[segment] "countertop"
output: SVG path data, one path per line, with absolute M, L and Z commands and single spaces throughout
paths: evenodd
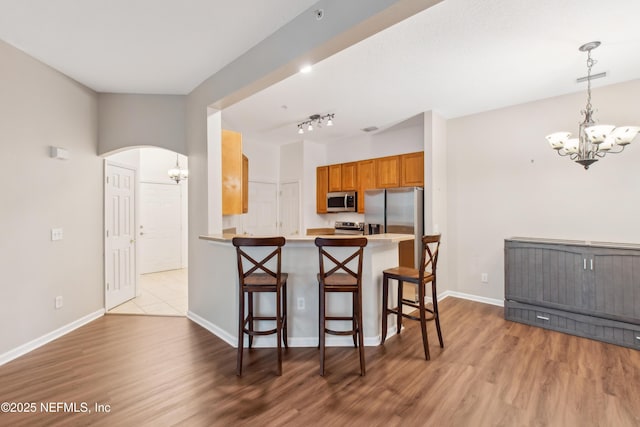
M 640 249 L 640 244 L 628 243 L 601 242 L 597 241 L 568 240 L 543 238 L 521 237 L 512 237 L 504 240 L 510 241 L 535 243 L 559 244 L 581 246 L 587 246 L 609 248 Z
M 337 238 L 366 237 L 369 243 L 395 243 L 403 241 L 412 240 L 416 237 L 412 234 L 405 234 L 385 233 L 387 234 L 365 235 L 347 235 L 301 236 L 302 235 L 285 236 L 287 242 L 313 242 L 316 237 Z M 260 237 L 258 236 L 239 235 L 229 234 L 213 234 L 211 235 L 200 235 L 199 238 L 203 240 L 226 243 L 231 243 L 232 237 Z

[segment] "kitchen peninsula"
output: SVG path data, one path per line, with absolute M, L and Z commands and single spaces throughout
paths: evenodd
M 282 250 L 282 271 L 288 273 L 288 345 L 295 347 L 315 347 L 318 343 L 318 285 L 316 276 L 318 272 L 318 250 L 314 243 L 315 236 L 289 236 Z M 215 264 L 215 275 L 210 278 L 210 286 L 214 289 L 215 301 L 199 301 L 202 311 L 197 313 L 189 313 L 190 318 L 233 346 L 237 346 L 238 312 L 238 279 L 236 251 L 231 242 L 233 235 L 201 235 L 200 238 L 206 246 L 206 261 Z M 398 242 L 415 239 L 412 234 L 379 234 L 367 236 L 368 243 L 364 250 L 363 269 L 363 326 L 366 346 L 379 345 L 381 333 L 381 286 L 383 270 L 398 265 Z M 328 295 L 327 308 L 336 314 L 348 312 L 351 308 L 351 301 L 348 295 Z M 269 295 L 260 295 L 255 304 L 257 312 L 271 313 L 275 310 L 273 297 Z M 351 337 L 327 336 L 327 346 L 354 345 Z M 255 337 L 254 347 L 275 347 L 275 335 Z M 395 322 L 390 318 L 388 336 L 395 334 Z M 348 248 L 338 248 L 344 250 L 347 254 Z

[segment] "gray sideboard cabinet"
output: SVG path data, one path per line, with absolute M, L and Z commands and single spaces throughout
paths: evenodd
M 640 245 L 525 238 L 515 238 L 505 239 L 505 300 L 504 313 L 505 319 L 611 343 L 640 350 Z

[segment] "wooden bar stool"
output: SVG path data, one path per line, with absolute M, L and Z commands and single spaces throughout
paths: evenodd
M 277 357 L 278 361 L 277 374 L 282 375 L 282 356 L 281 341 L 287 349 L 287 283 L 288 273 L 281 273 L 281 249 L 285 244 L 285 237 L 265 237 L 261 238 L 233 237 L 232 242 L 236 248 L 239 279 L 239 319 L 237 365 L 237 375 L 241 377 L 244 341 L 244 333 L 249 336 L 249 348 L 252 348 L 253 336 L 277 334 Z M 276 311 L 275 316 L 254 316 L 253 293 L 271 292 L 276 294 Z M 254 259 L 245 249 L 250 247 L 254 248 L 258 247 L 273 248 L 271 252 L 259 260 Z M 253 321 L 276 321 L 275 329 L 263 330 L 255 330 Z M 245 317 L 245 292 L 247 296 L 247 314 Z
M 319 337 L 320 359 L 320 375 L 324 377 L 325 353 L 325 342 L 326 334 L 339 335 L 352 335 L 355 347 L 359 347 L 360 367 L 361 376 L 365 376 L 364 340 L 362 322 L 362 273 L 363 249 L 367 244 L 367 239 L 363 237 L 355 238 L 323 238 L 317 237 L 314 242 L 319 249 L 319 272 L 318 276 L 319 290 Z M 352 294 L 352 311 L 350 316 L 326 316 L 326 293 L 336 293 L 343 293 L 347 292 Z M 327 328 L 326 321 L 343 320 L 351 321 L 352 329 L 338 331 Z M 336 258 L 335 250 L 330 248 L 351 248 L 357 248 L 352 254 L 341 260 Z M 354 262 L 357 266 L 355 270 L 347 265 Z
M 425 358 L 429 360 L 430 358 L 426 325 L 426 321 L 435 320 L 440 346 L 444 347 L 439 318 L 436 287 L 436 269 L 441 235 L 437 235 L 430 235 L 422 237 L 422 252 L 420 268 L 416 269 L 407 267 L 397 267 L 389 269 L 383 271 L 382 322 L 382 338 L 381 342 L 383 345 L 387 334 L 387 318 L 389 314 L 397 314 L 397 334 L 401 333 L 402 317 L 420 321 Z M 388 308 L 388 295 L 389 279 L 398 280 L 398 306 L 394 308 Z M 418 303 L 403 298 L 403 282 L 415 283 L 418 287 Z M 425 300 L 425 289 L 427 284 L 431 284 L 433 309 L 426 307 Z M 419 310 L 419 317 L 408 314 L 404 314 L 402 308 L 404 304 Z M 426 313 L 430 313 L 428 318 Z

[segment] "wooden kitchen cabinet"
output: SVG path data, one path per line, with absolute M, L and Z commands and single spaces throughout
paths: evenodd
M 365 191 L 371 189 L 375 189 L 376 187 L 375 161 L 372 159 L 368 160 L 364 160 L 357 162 L 357 176 L 358 180 L 357 197 L 357 209 L 358 213 L 365 213 Z
M 249 161 L 247 156 L 243 154 L 242 157 L 242 190 L 243 188 L 242 195 L 242 213 L 248 213 L 248 195 L 249 193 L 248 188 L 249 166 Z
M 331 192 L 338 191 L 342 191 L 342 164 L 336 164 L 328 166 L 328 191 Z
M 227 130 L 222 130 L 221 148 L 222 196 L 222 211 L 223 215 L 228 215 L 241 214 L 248 211 L 248 160 L 243 161 L 242 144 L 242 137 L 241 133 Z
M 400 169 L 401 173 L 400 186 L 415 186 L 420 187 L 424 186 L 424 152 L 416 152 L 401 155 L 401 167 Z
M 358 177 L 357 162 L 350 162 L 341 164 L 341 191 L 357 191 L 358 187 Z
M 317 167 L 316 174 L 316 199 L 317 213 L 327 213 L 327 196 L 329 184 L 329 167 L 327 166 Z
M 397 156 L 390 156 L 375 159 L 376 179 L 376 188 L 385 188 L 400 187 L 401 158 L 398 154 Z

